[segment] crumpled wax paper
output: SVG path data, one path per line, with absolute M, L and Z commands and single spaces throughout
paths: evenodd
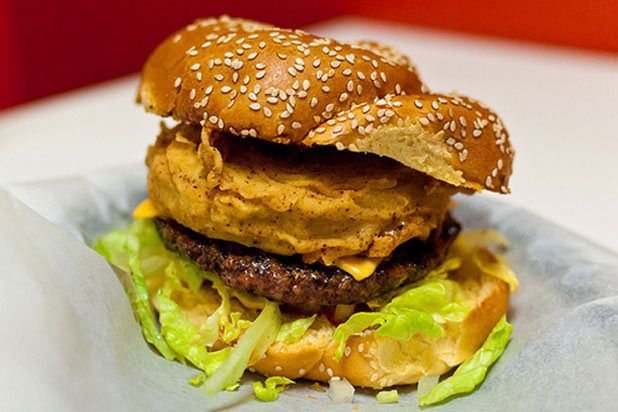
M 332 404 L 326 393 L 310 390 L 306 382 L 285 391 L 275 403 L 261 403 L 251 398 L 252 390 L 246 383 L 259 377 L 247 373 L 238 392 L 224 392 L 207 399 L 201 389 L 188 385 L 186 379 L 198 374 L 198 370 L 158 357 L 145 342 L 120 282 L 106 261 L 87 246 L 108 230 L 128 225 L 133 207 L 146 196 L 144 167 L 135 165 L 72 178 L 13 186 L 0 191 L 0 319 L 2 350 L 0 354 L 0 410 L 92 411 L 155 410 L 249 410 L 350 411 L 355 404 L 360 410 L 418 410 L 415 386 L 399 388 L 400 405 L 378 405 L 373 391 L 357 390 L 353 404 Z M 483 385 L 470 395 L 458 397 L 445 404 L 428 409 L 438 411 L 486 410 L 519 411 L 618 411 L 618 258 L 613 254 L 527 212 L 484 197 L 461 197 L 455 214 L 466 228 L 494 228 L 508 237 L 512 244 L 508 257 L 521 282 L 519 292 L 512 296 L 508 317 L 514 325 L 512 340 L 500 360 L 491 368 Z

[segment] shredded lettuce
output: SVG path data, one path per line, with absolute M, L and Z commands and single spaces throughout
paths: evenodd
M 492 230 L 477 230 L 473 231 L 469 231 L 459 235 L 451 247 L 450 254 L 460 255 L 467 258 L 479 269 L 486 274 L 502 280 L 508 284 L 511 293 L 514 293 L 518 290 L 519 282 L 516 275 L 508 265 L 506 258 L 492 252 L 489 248 L 497 249 L 499 254 L 509 248 L 509 242 L 504 236 Z
M 388 403 L 397 403 L 398 401 L 398 393 L 397 389 L 394 389 L 389 391 L 385 390 L 378 392 L 376 396 L 377 400 L 377 402 L 381 404 Z
M 375 331 L 378 335 L 390 337 L 401 340 L 410 340 L 418 331 L 432 338 L 443 336 L 444 331 L 440 324 L 448 320 L 458 322 L 462 320 L 469 309 L 463 302 L 463 298 L 458 284 L 454 281 L 437 276 L 423 282 L 418 286 L 409 289 L 394 298 L 377 312 L 358 312 L 352 315 L 348 320 L 337 327 L 332 338 L 339 343 L 334 359 L 339 360 L 344 353 L 346 340 L 353 334 L 359 333 L 376 325 L 380 325 Z
M 192 343 L 194 336 L 198 331 L 198 327 L 189 322 L 181 313 L 176 303 L 160 291 L 157 296 L 159 308 L 161 328 L 166 340 L 173 349 L 197 367 L 210 375 L 226 360 L 230 353 L 229 347 L 213 352 L 208 352 L 205 346 L 197 345 Z
M 207 396 L 211 396 L 229 386 L 236 384 L 248 366 L 252 357 L 256 353 L 260 357 L 273 342 L 280 327 L 280 313 L 278 305 L 273 302 L 268 302 L 262 311 L 241 337 L 229 356 L 223 364 L 208 378 L 204 384 L 204 389 Z
M 289 378 L 278 376 L 273 376 L 266 379 L 264 385 L 260 382 L 253 382 L 253 387 L 256 399 L 260 401 L 267 402 L 276 400 L 279 396 L 279 393 L 286 389 L 286 385 L 295 384 L 295 382 Z
M 134 286 L 134 294 L 131 302 L 135 313 L 142 326 L 142 331 L 145 339 L 152 344 L 168 361 L 180 357 L 168 344 L 161 334 L 154 316 L 139 256 L 142 252 L 142 244 L 146 244 L 146 248 L 150 247 L 150 242 L 144 242 L 145 239 L 149 239 L 150 235 L 147 229 L 148 223 L 144 221 L 136 221 L 128 231 L 112 231 L 96 242 L 94 249 L 112 263 L 123 270 L 131 272 L 131 276 Z
M 494 255 L 492 252 L 485 247 L 478 247 L 473 251 L 472 258 L 474 262 L 480 270 L 489 275 L 502 280 L 508 284 L 510 293 L 517 293 L 519 282 L 514 272 L 507 264 L 504 257 Z
M 248 320 L 240 319 L 241 313 L 239 312 L 234 312 L 230 314 L 230 320 L 225 322 L 224 326 L 224 330 L 222 340 L 227 344 L 237 339 L 242 331 L 250 326 L 252 322 Z
M 193 386 L 198 387 L 202 385 L 206 379 L 206 375 L 204 374 L 198 374 L 196 377 L 187 379 L 188 383 L 192 385 Z
M 283 323 L 280 328 L 275 341 L 281 341 L 289 343 L 297 343 L 310 327 L 313 323 L 317 315 L 315 313 L 313 316 L 306 318 L 300 318 L 290 322 Z
M 421 406 L 431 405 L 458 394 L 467 393 L 471 391 L 484 380 L 488 369 L 502 354 L 506 346 L 513 327 L 506 320 L 504 315 L 493 329 L 480 349 L 458 367 L 450 377 L 437 384 L 428 394 L 420 398 L 419 402 Z
M 94 249 L 112 263 L 124 270 L 130 271 L 135 289 L 135 297 L 132 302 L 136 315 L 140 321 L 145 338 L 168 360 L 177 359 L 182 362 L 187 359 L 194 365 L 210 375 L 222 364 L 232 351 L 230 347 L 209 353 L 206 348 L 212 346 L 219 336 L 219 327 L 228 326 L 228 336 L 236 333 L 229 323 L 230 300 L 228 290 L 218 277 L 202 271 L 193 263 L 168 250 L 164 245 L 151 219 L 141 219 L 135 221 L 126 231 L 113 231 L 97 241 Z M 210 280 L 222 299 L 218 309 L 198 328 L 182 316 L 176 304 L 170 297 L 174 291 L 188 289 L 192 291 L 198 291 L 204 279 Z M 160 306 L 159 320 L 162 331 L 160 332 L 152 308 L 145 278 L 164 276 L 165 281 L 157 298 Z

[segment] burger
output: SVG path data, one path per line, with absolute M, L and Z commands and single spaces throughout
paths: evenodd
M 486 369 L 503 350 L 511 330 L 504 316 L 517 280 L 497 250 L 507 245 L 504 238 L 490 231 L 463 233 L 451 214 L 453 194 L 486 191 L 507 194 L 514 153 L 500 118 L 480 102 L 460 95 L 430 93 L 408 58 L 395 49 L 372 42 L 345 43 L 253 21 L 224 17 L 199 20 L 171 35 L 152 52 L 143 69 L 137 100 L 147 111 L 172 120 L 161 124 L 161 132 L 146 156 L 148 197 L 134 212 L 135 222 L 126 229 L 113 231 L 98 241 L 95 249 L 117 266 L 131 273 L 134 309 L 147 339 L 163 356 L 190 364 L 205 372 L 200 378 L 208 395 L 235 387 L 246 369 L 272 378 L 255 386 L 258 399 L 272 398 L 294 379 L 348 382 L 354 386 L 381 389 L 439 376 L 465 361 L 465 370 L 447 379 L 462 379 L 471 389 L 482 380 Z M 441 400 L 462 390 L 440 383 L 424 398 L 426 403 Z

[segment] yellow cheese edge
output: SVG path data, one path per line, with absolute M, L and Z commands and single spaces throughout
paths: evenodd
M 381 262 L 383 258 L 366 258 L 355 256 L 347 256 L 336 259 L 333 265 L 343 270 L 353 276 L 355 280 L 360 281 L 367 278 L 373 274 L 378 266 Z M 151 198 L 146 198 L 134 209 L 133 214 L 134 219 L 153 218 L 161 215 Z
M 335 260 L 334 265 L 345 271 L 355 278 L 355 280 L 360 281 L 367 278 L 373 274 L 383 259 L 381 258 L 369 258 L 354 256 L 345 256 L 347 257 L 342 257 Z
M 152 218 L 156 217 L 160 215 L 160 213 L 150 198 L 146 198 L 134 209 L 133 214 L 133 218 L 135 219 Z

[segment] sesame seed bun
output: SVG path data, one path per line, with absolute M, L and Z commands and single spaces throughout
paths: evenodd
M 408 59 L 393 48 L 370 42 L 344 43 L 311 35 L 299 30 L 282 29 L 267 24 L 224 17 L 199 20 L 174 33 L 156 48 L 144 66 L 137 99 L 150 112 L 238 135 L 298 146 L 333 145 L 340 149 L 372 153 L 392 158 L 407 166 L 454 185 L 479 191 L 485 189 L 507 194 L 513 154 L 507 133 L 498 117 L 479 103 L 465 97 L 430 94 Z

